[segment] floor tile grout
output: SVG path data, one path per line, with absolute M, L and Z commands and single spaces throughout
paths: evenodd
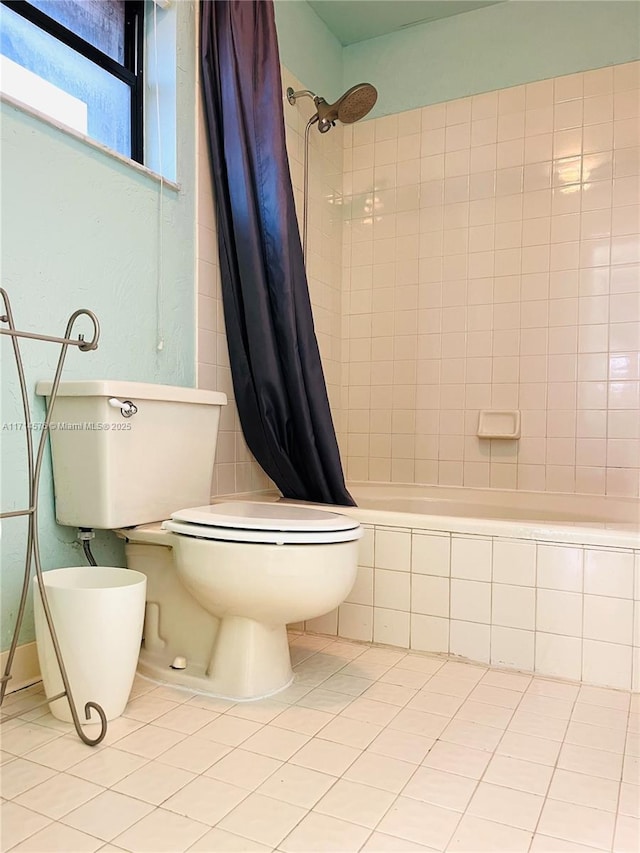
M 116 835 L 116 838 L 130 831 L 143 820 L 161 809 L 176 815 L 180 813 L 166 808 L 164 805 L 187 786 L 199 779 L 219 781 L 216 777 L 206 775 L 218 762 L 236 754 L 236 750 L 251 752 L 257 756 L 268 756 L 269 754 L 253 750 L 250 746 L 245 746 L 246 742 L 270 725 L 290 733 L 304 734 L 296 730 L 277 726 L 276 722 L 279 716 L 292 709 L 303 709 L 310 706 L 303 704 L 305 698 L 315 691 L 324 691 L 325 703 L 329 705 L 321 711 L 332 715 L 312 734 L 304 733 L 305 740 L 285 759 L 280 756 L 274 760 L 283 762 L 259 783 L 249 788 L 222 780 L 226 784 L 243 791 L 244 796 L 211 827 L 196 817 L 182 815 L 186 820 L 206 827 L 205 836 L 212 828 L 218 827 L 231 814 L 254 795 L 270 796 L 259 789 L 288 765 L 304 770 L 306 765 L 291 764 L 295 756 L 316 738 L 339 749 L 344 747 L 357 750 L 338 776 L 333 772 L 328 775 L 335 777 L 329 787 L 310 806 L 303 806 L 304 812 L 273 849 L 280 849 L 291 836 L 295 836 L 301 826 L 312 813 L 321 818 L 330 817 L 356 829 L 367 829 L 366 836 L 357 849 L 363 849 L 378 831 L 386 817 L 405 799 L 427 808 L 443 810 L 456 817 L 447 842 L 442 849 L 450 847 L 466 817 L 473 816 L 469 809 L 483 782 L 493 787 L 507 789 L 526 796 L 542 797 L 542 804 L 533 829 L 520 831 L 513 823 L 503 823 L 490 817 L 478 818 L 488 824 L 528 833 L 531 838 L 526 849 L 532 849 L 548 801 L 570 808 L 575 804 L 552 798 L 549 795 L 555 774 L 561 769 L 558 765 L 571 723 L 602 729 L 613 733 L 619 729 L 605 725 L 607 714 L 592 714 L 590 722 L 574 721 L 575 710 L 579 704 L 615 712 L 617 709 L 609 704 L 594 704 L 594 700 L 600 697 L 603 703 L 607 694 L 629 695 L 623 691 L 608 691 L 604 689 L 603 697 L 599 693 L 585 694 L 592 701 L 579 702 L 584 686 L 563 679 L 543 679 L 530 674 L 517 673 L 490 666 L 474 666 L 448 657 L 424 655 L 367 644 L 355 644 L 302 634 L 292 636 L 291 647 L 296 659 L 294 669 L 299 677 L 295 684 L 303 684 L 309 688 L 291 701 L 283 697 L 282 706 L 273 717 L 268 712 L 263 716 L 234 715 L 231 711 L 235 708 L 238 710 L 238 702 L 224 708 L 218 704 L 219 710 L 210 712 L 211 718 L 193 731 L 159 725 L 158 721 L 164 716 L 190 707 L 200 707 L 192 701 L 199 695 L 187 690 L 181 701 L 168 697 L 175 696 L 165 685 L 156 685 L 149 681 L 147 689 L 141 690 L 142 680 L 137 679 L 132 692 L 131 703 L 145 699 L 152 701 L 146 705 L 143 701 L 133 710 L 142 712 L 144 716 L 153 711 L 153 701 L 170 703 L 147 721 L 128 716 L 126 710 L 123 719 L 140 724 L 125 731 L 107 745 L 98 749 L 103 750 L 108 747 L 124 754 L 143 759 L 143 763 L 107 785 L 93 781 L 90 777 L 77 776 L 72 771 L 91 755 L 85 755 L 62 771 L 29 757 L 32 752 L 57 742 L 71 733 L 38 724 L 37 720 L 23 720 L 20 726 L 6 732 L 10 736 L 24 726 L 47 729 L 52 736 L 42 743 L 41 742 L 10 760 L 4 765 L 8 767 L 17 757 L 51 770 L 54 775 L 67 774 L 72 778 L 97 785 L 102 789 L 87 800 L 63 813 L 58 820 L 53 820 L 44 815 L 50 822 L 44 828 L 61 823 L 63 826 L 70 826 L 62 820 L 78 808 L 81 808 L 105 792 L 121 793 L 114 789 L 125 780 L 155 762 L 167 768 L 181 769 L 193 776 L 157 803 L 142 798 L 142 792 L 132 794 L 121 794 L 152 809 Z M 331 814 L 317 810 L 317 806 L 344 779 L 351 767 L 367 754 L 380 762 L 393 756 L 373 751 L 370 746 L 386 731 L 392 738 L 393 734 L 420 737 L 433 742 L 419 763 L 405 761 L 404 757 L 393 760 L 413 765 L 413 769 L 397 791 L 369 784 L 359 780 L 355 784 L 373 790 L 386 791 L 394 796 L 372 825 L 356 823 L 344 817 L 332 817 Z M 509 732 L 519 737 L 538 738 L 559 745 L 553 765 L 538 763 L 528 757 L 518 757 L 516 760 L 551 769 L 544 795 L 519 788 L 511 788 L 506 782 L 485 780 L 493 759 L 499 755 L 509 760 L 510 756 L 497 751 Z M 161 756 L 191 738 L 196 738 L 205 727 L 224 717 L 255 724 L 257 727 L 252 733 L 242 737 L 236 745 L 220 744 L 220 747 L 228 750 L 204 769 L 197 771 L 175 764 L 163 764 Z M 473 781 L 473 787 L 463 810 L 421 799 L 404 794 L 411 783 L 424 767 L 457 778 Z M 371 708 L 381 713 L 384 706 L 395 711 L 385 723 L 382 718 L 371 724 L 380 730 L 369 740 L 358 746 L 347 737 L 345 741 L 322 738 L 322 732 L 337 720 L 353 721 L 355 724 L 359 720 L 344 713 L 359 700 L 375 703 Z M 488 759 L 478 778 L 457 774 L 455 769 L 446 770 L 424 764 L 436 744 L 444 744 L 466 750 L 470 749 L 486 753 Z M 542 707 L 523 712 L 559 723 L 558 721 L 565 722 L 563 738 L 559 741 L 542 737 L 537 734 L 523 733 L 510 728 L 527 697 L 536 697 L 544 701 L 536 703 Z M 137 732 L 150 731 L 149 727 L 170 733 L 178 738 L 172 745 L 152 757 L 128 750 L 119 743 Z M 457 740 L 446 740 L 447 731 L 455 720 L 463 733 L 466 726 L 471 734 L 481 735 L 493 731 L 499 736 L 491 749 L 486 740 L 479 746 L 475 741 L 471 746 L 464 735 L 448 733 Z M 565 685 L 576 689 L 571 700 L 548 696 L 531 688 L 542 683 Z M 449 694 L 426 690 L 427 685 L 436 675 L 454 682 L 459 682 L 458 689 L 465 695 L 452 696 Z M 370 682 L 360 692 L 340 692 L 340 683 L 325 686 L 333 678 L 341 675 Z M 623 765 L 617 780 L 616 813 L 603 811 L 604 815 L 615 814 L 612 842 L 622 816 L 620 814 Z M 623 754 L 613 752 L 611 749 L 597 749 L 605 755 L 620 755 L 621 758 L 628 754 L 625 748 L 629 740 L 629 725 L 633 706 L 631 702 L 627 703 Z M 419 730 L 420 724 L 428 725 L 431 719 L 441 718 L 443 726 L 436 737 Z M 444 705 L 438 706 L 435 700 L 436 709 L 428 709 L 430 695 L 451 698 L 450 713 L 444 711 Z M 406 726 L 404 717 L 402 719 L 403 726 L 393 726 L 394 720 L 408 710 L 415 715 L 416 726 Z M 432 661 L 433 669 L 403 668 L 402 662 Z M 551 702 L 570 702 L 568 714 L 556 715 L 562 710 L 560 705 L 555 708 L 556 714 L 543 714 L 546 705 L 550 712 L 555 709 Z M 524 679 L 529 679 L 522 689 L 516 686 L 518 682 L 500 683 L 494 676 L 511 676 L 522 679 L 519 683 L 522 686 Z M 468 716 L 457 716 L 469 701 L 474 703 L 470 711 L 475 708 L 480 717 L 476 722 L 470 712 Z M 605 779 L 587 771 L 585 765 L 569 772 L 582 774 L 586 778 Z M 409 706 L 417 697 L 426 697 L 423 709 Z M 21 791 L 8 802 L 11 802 L 44 782 L 39 782 Z M 496 710 L 494 718 L 480 710 L 485 706 Z M 360 658 L 363 675 L 352 674 Z M 373 691 L 369 698 L 367 692 L 378 685 L 384 685 L 383 690 Z M 454 689 L 451 683 L 440 685 L 438 679 L 433 685 Z M 352 687 L 352 690 L 363 685 L 344 683 L 343 688 Z M 480 685 L 488 689 L 480 692 L 478 696 L 473 695 Z M 360 649 L 357 654 L 346 654 L 347 649 Z M 482 684 L 489 675 L 496 683 Z M 579 806 L 596 812 L 600 810 L 593 806 Z M 501 722 L 497 709 L 505 712 Z M 278 696 L 270 697 L 270 701 L 278 703 Z M 432 723 L 436 729 L 440 726 L 440 721 Z M 318 697 L 318 711 L 323 702 Z M 400 671 L 389 678 L 389 674 L 396 670 Z M 335 646 L 335 653 L 331 654 L 330 647 Z M 24 712 L 25 717 L 29 715 L 28 707 Z M 27 839 L 22 838 L 17 842 L 18 845 Z M 476 730 L 474 727 L 480 725 L 482 730 Z M 334 701 L 334 711 L 329 704 Z M 218 743 L 207 738 L 208 743 Z M 326 775 L 326 769 L 318 771 Z M 515 703 L 512 708 L 509 704 L 513 700 Z M 345 673 L 345 669 L 351 667 L 351 670 Z M 592 722 L 594 716 L 599 722 Z M 190 846 L 197 846 L 198 840 Z M 41 828 L 30 834 L 35 835 Z M 15 701 L 23 701 L 26 696 Z M 410 677 L 407 673 L 416 672 Z M 497 700 L 503 699 L 506 705 Z M 158 695 L 155 697 L 152 694 L 157 691 Z M 328 660 L 334 656 L 335 661 Z

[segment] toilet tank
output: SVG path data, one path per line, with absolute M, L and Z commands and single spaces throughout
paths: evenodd
M 108 529 L 133 526 L 166 519 L 176 510 L 210 503 L 211 484 L 221 407 L 226 404 L 226 394 L 189 388 L 107 380 L 61 381 L 52 416 L 50 435 L 53 466 L 56 518 L 61 525 Z M 37 382 L 36 394 L 50 396 L 52 382 Z M 138 410 L 128 418 L 122 412 L 119 403 L 133 403 Z

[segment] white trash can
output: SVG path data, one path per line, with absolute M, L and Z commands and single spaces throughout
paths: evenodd
M 116 718 L 123 712 L 130 694 L 140 650 L 145 608 L 146 576 L 139 572 L 122 568 L 85 566 L 44 571 L 43 578 L 52 618 L 80 722 L 85 722 L 84 705 L 91 700 L 102 707 L 108 720 Z M 46 697 L 62 693 L 64 688 L 40 596 L 37 579 L 34 578 L 34 613 L 38 656 Z M 72 722 L 68 699 L 64 697 L 49 704 L 51 713 L 60 720 Z M 99 719 L 93 711 L 90 722 L 98 723 Z

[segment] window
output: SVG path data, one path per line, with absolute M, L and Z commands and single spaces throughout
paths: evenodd
M 2 92 L 97 140 L 112 149 L 139 162 L 143 162 L 143 0 L 4 0 L 0 0 L 0 88 Z

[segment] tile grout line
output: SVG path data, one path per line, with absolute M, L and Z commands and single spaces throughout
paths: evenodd
M 539 826 L 547 802 L 549 798 L 549 793 L 553 780 L 558 769 L 558 764 L 565 742 L 566 735 L 580 694 L 580 688 L 578 688 L 574 699 L 571 705 L 571 710 L 568 718 L 567 723 L 557 756 L 553 765 L 546 792 L 544 795 L 542 806 L 532 836 L 530 849 Z
M 627 720 L 622 758 L 622 767 L 620 777 L 618 784 L 618 794 L 616 804 L 615 817 L 614 821 L 612 841 L 611 845 L 612 849 L 615 847 L 615 840 L 621 815 L 619 810 L 622 796 L 622 786 L 624 782 L 624 768 L 627 755 L 627 746 L 629 739 L 629 727 L 632 703 L 630 699 L 627 715 Z
M 456 663 L 456 661 L 451 661 L 450 656 L 447 658 L 441 658 L 437 656 L 429 655 L 424 655 L 425 660 L 432 660 L 438 663 L 439 665 L 437 669 L 429 674 L 426 680 L 421 687 L 417 688 L 414 697 L 406 699 L 403 703 L 398 706 L 383 699 L 375 700 L 398 708 L 397 714 L 401 713 L 402 710 L 407 708 L 411 701 L 423 691 L 426 686 L 443 667 L 448 663 Z M 376 647 L 370 644 L 364 645 L 364 643 L 359 654 L 354 657 L 346 659 L 342 658 L 342 665 L 335 670 L 331 671 L 323 670 L 318 670 L 324 677 L 311 689 L 318 689 L 330 679 L 341 672 L 346 667 L 353 663 L 363 654 L 367 651 L 376 649 Z M 481 684 L 484 679 L 492 670 L 492 668 L 489 664 L 489 667 L 482 666 L 474 667 L 481 671 L 482 671 L 481 677 L 474 681 L 471 689 L 466 694 L 463 701 L 455 713 L 449 715 L 441 714 L 437 714 L 447 721 L 443 733 L 453 720 L 457 718 L 457 714 L 462 706 L 468 701 L 475 701 L 470 698 L 472 695 L 474 690 Z M 378 820 L 374 827 L 370 832 L 363 844 L 366 845 L 367 841 L 376 830 L 380 823 L 393 807 L 394 805 L 402 795 L 402 792 L 418 772 L 418 770 L 425 766 L 424 764 L 424 760 L 436 743 L 441 740 L 440 736 L 434 739 L 434 743 L 430 748 L 420 764 L 416 766 L 416 767 L 401 789 L 396 795 L 394 799 L 384 813 Z M 533 683 L 536 676 L 532 674 L 529 677 L 529 682 L 526 690 L 522 691 L 519 701 L 512 710 L 508 722 L 506 723 L 501 735 L 500 739 L 493 750 L 482 750 L 490 753 L 490 762 L 496 754 L 496 750 L 507 731 L 507 727 L 519 709 L 525 696 L 528 694 L 530 688 Z M 409 651 L 402 651 L 399 658 L 395 661 L 383 667 L 384 671 L 373 679 L 371 686 L 375 684 L 380 683 L 380 679 L 383 678 L 386 673 L 395 668 L 404 669 L 401 665 L 406 658 L 413 653 Z M 328 638 L 326 643 L 312 651 L 311 654 L 304 658 L 303 661 L 311 660 L 316 655 L 322 653 L 323 649 L 327 648 L 335 643 L 339 643 L 340 639 Z M 128 734 L 133 733 L 148 725 L 154 725 L 154 719 L 146 722 L 147 723 L 141 722 L 139 727 L 132 732 L 123 734 L 112 744 L 109 745 L 114 746 L 117 750 L 117 742 L 128 736 Z M 574 714 L 576 705 L 579 703 L 580 694 L 579 687 L 571 705 L 571 712 L 567 722 L 567 726 L 569 725 Z M 349 767 L 362 756 L 369 751 L 372 741 L 371 741 L 363 748 L 356 747 L 361 755 L 355 757 L 349 765 Z M 275 715 L 277 716 L 265 722 L 261 720 L 256 720 L 253 722 L 259 722 L 260 725 L 256 733 L 272 723 L 280 715 Z M 478 787 L 485 777 L 488 768 L 488 764 L 480 777 L 476 782 L 473 793 L 469 801 L 470 802 Z M 552 770 L 552 774 L 549 785 L 547 788 L 547 793 L 544 798 L 543 807 L 548 799 L 548 793 L 551 782 L 553 778 L 553 775 L 557 769 L 558 760 L 559 756 L 558 756 Z M 184 736 L 178 743 L 190 737 L 197 736 L 199 729 L 190 734 L 168 729 Z M 355 700 L 362 697 L 363 694 L 356 695 L 344 693 L 345 697 L 350 699 L 345 709 Z M 160 755 L 150 759 L 145 756 L 138 756 L 146 759 L 146 762 L 138 769 L 142 769 L 142 767 L 147 766 L 151 761 L 161 760 L 162 752 Z M 321 796 L 324 796 L 335 786 L 336 782 L 343 778 L 348 769 L 347 767 L 344 772 L 338 777 L 335 780 L 327 791 Z M 306 742 L 307 744 L 313 737 L 317 737 L 324 728 L 333 721 L 327 721 L 327 723 L 320 728 L 315 734 L 310 736 Z M 67 773 L 80 763 L 86 759 L 81 758 L 78 762 L 65 770 L 61 771 L 55 771 L 58 773 Z M 298 706 L 297 701 L 293 703 L 284 703 L 287 707 L 283 709 L 282 713 L 288 709 L 286 708 L 301 707 L 306 707 L 304 706 Z M 230 754 L 235 749 L 242 749 L 242 744 L 252 735 L 248 735 L 240 744 L 235 747 L 233 747 L 229 750 Z M 149 814 L 155 813 L 153 812 L 159 808 L 162 808 L 162 803 L 156 805 L 152 803 L 150 804 L 145 800 L 140 800 L 150 805 L 155 806 Z M 232 705 L 228 708 L 227 708 L 220 714 L 213 719 L 217 719 L 227 713 L 230 712 L 235 705 Z M 457 827 L 464 816 L 467 812 L 468 808 L 468 803 L 467 806 L 460 814 L 456 826 Z M 243 802 L 254 793 L 256 793 L 256 789 L 251 789 L 241 801 Z M 380 733 L 390 728 L 392 721 L 389 721 L 387 724 L 382 726 Z M 627 730 L 628 728 L 628 724 L 631 712 L 631 704 L 630 704 L 627 711 Z M 65 736 L 62 732 L 58 737 L 54 737 L 47 743 L 50 743 Z M 179 707 L 188 705 L 190 700 L 186 699 L 176 707 Z M 449 809 L 444 806 L 436 806 L 439 808 L 443 808 L 453 813 L 458 814 L 457 810 Z M 487 702 L 482 699 L 478 700 L 481 704 L 485 704 L 494 707 L 491 702 Z M 334 719 L 338 718 L 342 715 L 342 711 L 341 711 L 332 715 Z M 618 782 L 618 790 L 619 794 L 618 799 L 618 805 L 619 801 L 621 788 L 621 781 Z M 297 751 L 279 766 L 281 767 L 289 761 Z M 267 778 L 267 779 L 277 773 L 280 768 L 278 768 L 271 773 Z M 196 774 L 196 778 L 203 776 L 206 770 Z M 309 809 L 307 809 L 307 815 L 314 810 L 315 806 L 313 806 Z M 492 821 L 502 826 L 508 826 L 511 824 L 502 824 L 498 821 Z M 194 818 L 186 818 L 189 820 L 194 820 L 195 823 L 202 823 Z M 567 683 L 565 679 L 561 679 L 559 683 Z M 493 726 L 489 726 L 498 730 L 502 727 Z M 388 682 L 381 682 L 393 685 L 392 680 Z M 455 836 L 456 829 L 454 829 L 451 837 Z M 362 827 L 362 824 L 352 824 L 355 826 Z M 126 776 L 122 778 L 126 778 L 132 774 L 131 773 L 124 775 Z M 500 669 L 495 669 L 492 671 L 502 672 Z M 113 783 L 115 785 L 123 780 L 119 780 Z M 153 688 L 146 693 L 152 693 L 154 688 Z M 304 744 L 302 744 L 299 748 L 300 749 L 304 748 Z M 337 661 L 339 659 L 339 655 L 335 655 Z M 306 815 L 303 815 L 300 820 L 303 820 Z M 561 747 L 561 749 L 565 742 L 564 738 Z M 539 823 L 541 814 L 538 819 L 537 827 Z M 424 657 L 418 653 L 417 657 Z M 504 706 L 496 705 L 495 707 L 506 707 Z M 607 726 L 600 726 L 603 728 L 610 728 Z M 398 729 L 398 731 L 406 731 L 403 729 Z M 172 748 L 169 746 L 165 752 Z M 201 728 L 207 725 L 205 722 Z M 35 746 L 33 751 L 39 748 Z M 215 762 L 210 766 L 214 766 L 217 762 Z M 508 789 L 510 787 L 506 785 L 504 787 Z M 549 679 L 553 682 L 556 679 Z M 246 719 L 241 717 L 240 717 L 237 719 Z M 31 790 L 32 786 L 26 790 Z M 111 786 L 106 790 L 110 790 L 112 786 Z M 133 799 L 138 799 L 135 795 Z M 324 813 L 318 812 L 316 814 L 322 814 Z M 608 707 L 606 706 L 596 706 L 599 707 Z M 240 803 L 233 807 L 236 808 Z M 505 690 L 510 688 L 501 688 Z M 16 756 L 20 758 L 25 756 Z M 368 783 L 359 783 L 365 785 Z M 29 752 L 24 755 L 28 756 Z M 534 828 L 533 835 L 536 831 Z M 146 695 L 145 693 L 138 695 Z M 234 717 L 230 713 L 229 716 Z M 626 736 L 628 738 L 628 730 Z M 609 750 L 605 750 L 605 752 L 609 752 Z M 260 755 L 263 753 L 258 753 L 256 754 Z M 83 777 L 75 777 L 81 779 Z M 177 789 L 182 791 L 183 785 L 181 789 Z M 60 823 L 60 821 L 56 821 L 56 823 Z M 346 821 L 347 823 L 351 823 L 350 821 Z M 293 829 L 289 831 L 293 833 Z M 511 691 L 514 692 L 521 692 L 519 691 Z M 535 737 L 535 734 L 530 736 Z M 135 755 L 135 752 L 130 754 Z M 543 681 L 547 679 L 542 678 Z M 566 736 L 566 729 L 565 731 L 565 738 Z M 94 798 L 92 797 L 88 802 Z M 163 803 L 167 801 L 164 799 Z M 190 783 L 186 782 L 185 785 Z M 358 645 L 357 643 L 352 645 Z M 430 713 L 428 710 L 426 713 Z M 481 722 L 479 725 L 483 725 Z M 136 772 L 135 770 L 130 772 Z M 590 775 L 589 773 L 584 775 Z M 512 790 L 518 790 L 517 788 Z M 94 795 L 98 797 L 98 794 Z M 431 804 L 435 806 L 437 804 Z M 229 810 L 233 812 L 233 809 Z M 123 830 L 124 832 L 128 830 Z

